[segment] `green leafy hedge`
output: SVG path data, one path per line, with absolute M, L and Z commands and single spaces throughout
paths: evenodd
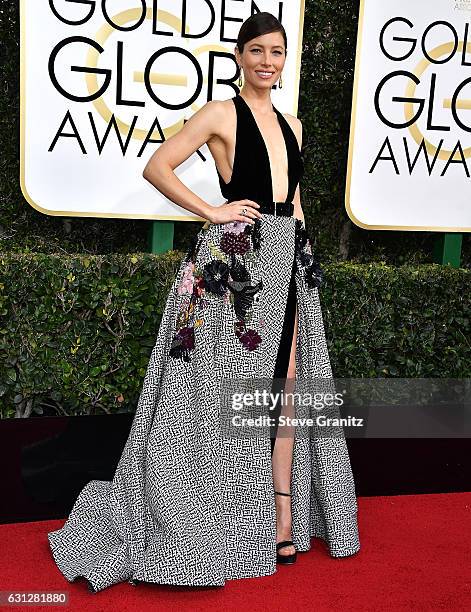
M 149 254 L 97 256 L 19 255 L 0 254 L 0 406 L 3 417 L 26 416 L 33 414 L 95 414 L 130 410 L 136 403 L 167 295 L 177 271 L 181 254 L 173 251 L 160 257 Z
M 106 256 L 25 254 L 0 254 L 0 409 L 2 417 L 38 415 L 69 415 L 126 412 L 135 408 L 167 296 L 183 253 L 172 251 L 164 255 L 136 254 Z M 471 307 L 469 289 L 471 274 L 469 270 L 430 265 L 397 268 L 381 264 L 324 264 L 325 281 L 320 294 L 334 376 L 340 377 L 471 377 L 470 315 Z

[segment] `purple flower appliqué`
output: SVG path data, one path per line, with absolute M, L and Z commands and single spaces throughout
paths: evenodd
M 261 336 L 253 329 L 249 329 L 241 335 L 239 339 L 247 350 L 252 351 L 256 349 L 260 344 L 262 340 Z
M 238 234 L 230 232 L 224 232 L 221 239 L 220 243 L 220 247 L 223 252 L 227 254 L 238 254 L 243 255 L 249 250 L 250 246 L 250 240 L 246 233 L 240 233 Z
M 171 357 L 180 357 L 187 362 L 190 360 L 189 355 L 189 351 L 193 350 L 195 345 L 194 328 L 189 326 L 181 328 L 175 336 L 172 343 L 169 353 Z
M 179 331 L 178 335 L 182 343 L 182 346 L 190 350 L 194 348 L 194 327 L 184 327 Z

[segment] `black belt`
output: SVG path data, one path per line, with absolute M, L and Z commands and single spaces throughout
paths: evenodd
M 294 210 L 294 204 L 291 202 L 274 202 L 256 200 L 260 207 L 258 211 L 263 214 L 272 214 L 276 216 L 293 216 Z

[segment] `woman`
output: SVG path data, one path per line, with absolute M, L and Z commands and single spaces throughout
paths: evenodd
M 276 81 L 281 88 L 287 45 L 285 29 L 273 15 L 262 11 L 248 19 L 241 27 L 234 55 L 246 81 L 238 94 L 229 100 L 209 102 L 153 154 L 142 174 L 166 197 L 207 220 L 182 262 L 168 297 L 131 430 L 112 482 L 91 481 L 81 492 L 64 527 L 47 534 L 56 563 L 68 581 L 83 575 L 94 592 L 121 581 L 187 585 L 224 585 L 226 579 L 267 575 L 276 572 L 276 563 L 294 563 L 298 551 L 310 550 L 312 535 L 325 539 L 332 557 L 350 556 L 359 550 L 355 488 L 345 441 L 341 433 L 327 437 L 297 436 L 291 425 L 282 430 L 279 415 L 293 415 L 293 403 L 272 402 L 266 413 L 272 417 L 267 435 L 240 434 L 229 426 L 233 413 L 224 402 L 224 393 L 235 380 L 239 392 L 244 382 L 272 379 L 275 392 L 298 377 L 324 379 L 328 387 L 332 378 L 318 294 L 320 271 L 305 230 L 298 183 L 303 171 L 300 121 L 289 114 L 283 115 L 273 106 L 269 95 Z M 213 155 L 225 204 L 214 208 L 190 190 L 173 174 L 175 169 L 206 142 Z

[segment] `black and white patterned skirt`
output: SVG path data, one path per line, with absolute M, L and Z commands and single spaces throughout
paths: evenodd
M 332 378 L 318 290 L 323 275 L 302 222 L 292 217 L 265 214 L 254 223 L 204 224 L 182 262 L 166 302 L 155 345 L 152 351 L 132 427 L 112 481 L 91 481 L 82 489 L 63 528 L 47 534 L 55 562 L 69 582 L 83 575 L 96 592 L 118 582 L 134 579 L 172 585 L 224 585 L 225 580 L 268 575 L 276 572 L 276 518 L 271 461 L 270 435 L 235 436 L 223 434 L 221 386 L 224 379 L 270 379 L 276 372 L 290 285 L 295 286 L 298 321 L 296 352 L 296 378 Z M 295 436 L 291 480 L 293 541 L 298 551 L 310 550 L 312 536 L 323 538 L 333 557 L 345 557 L 359 551 L 355 487 L 344 436 Z

